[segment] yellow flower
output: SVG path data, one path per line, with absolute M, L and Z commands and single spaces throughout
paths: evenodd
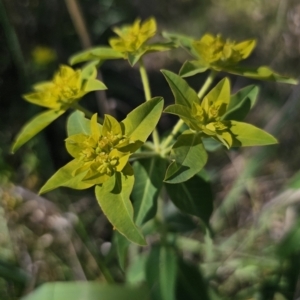
M 256 40 L 248 40 L 238 43 L 228 40 L 224 41 L 220 35 L 214 36 L 210 34 L 205 34 L 201 39 L 192 43 L 193 47 L 201 62 L 205 65 L 212 67 L 213 69 L 220 70 L 224 67 L 237 64 L 240 61 L 247 58 L 251 54 L 256 44 Z
M 84 74 L 81 70 L 75 70 L 70 67 L 62 64 L 59 69 L 51 81 L 39 83 L 33 86 L 35 92 L 23 95 L 24 99 L 34 104 L 45 107 L 50 109 L 65 110 L 71 105 L 90 91 L 104 89 L 106 88 L 104 84 L 96 79 L 96 69 L 89 73 Z
M 136 19 L 132 26 L 127 25 L 120 28 L 114 28 L 114 32 L 119 36 L 119 38 L 115 37 L 110 39 L 109 42 L 110 45 L 114 50 L 125 53 L 129 53 L 136 52 L 142 48 L 146 41 L 153 37 L 156 33 L 157 28 L 155 18 L 150 18 L 142 23 L 140 19 Z
M 222 142 L 228 147 L 231 147 L 232 143 L 232 138 L 230 133 L 231 121 L 223 120 L 222 118 L 227 111 L 229 105 L 230 99 L 230 87 L 229 80 L 225 77 L 218 85 L 218 86 L 205 96 L 201 104 L 194 102 L 192 107 L 191 114 L 191 118 L 187 122 L 191 129 L 198 131 L 201 131 L 208 136 L 214 137 L 218 139 Z M 214 93 L 217 89 L 220 93 Z
M 34 48 L 31 54 L 34 62 L 39 65 L 46 65 L 56 60 L 56 54 L 54 50 L 48 47 L 38 46 Z
M 87 171 L 87 172 L 83 179 L 86 183 L 101 184 L 107 180 L 117 172 L 121 172 L 127 164 L 130 154 L 130 140 L 123 132 L 120 124 L 112 116 L 106 115 L 102 129 L 97 123 L 97 114 L 94 114 L 91 120 L 91 135 L 81 134 L 72 135 L 66 139 L 66 146 L 68 151 L 77 161 L 81 162 L 81 166 L 73 171 L 74 176 L 80 173 Z

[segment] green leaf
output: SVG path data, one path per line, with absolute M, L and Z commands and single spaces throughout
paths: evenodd
M 13 143 L 11 152 L 13 153 L 19 149 L 20 147 L 37 134 L 41 131 L 51 123 L 65 112 L 65 110 L 58 111 L 56 110 L 48 110 L 45 112 L 40 113 L 36 116 L 23 126 L 23 127 L 16 138 L 14 143 Z
M 107 135 L 111 132 L 116 135 L 120 134 L 122 131 L 121 127 L 118 121 L 113 117 L 109 115 L 105 114 L 105 116 L 103 126 L 102 133 L 105 137 Z
M 84 83 L 83 90 L 86 92 L 96 91 L 99 90 L 103 90 L 107 89 L 106 85 L 102 82 L 96 79 L 89 79 Z
M 233 121 L 229 122 L 231 123 L 230 132 L 233 138 L 232 147 L 249 146 L 256 146 L 269 145 L 278 143 L 278 141 L 271 135 L 263 130 L 256 127 L 250 124 L 241 122 Z
M 177 104 L 176 104 L 168 106 L 164 109 L 164 113 L 168 113 L 173 114 L 179 116 L 183 120 L 187 122 L 193 120 L 191 112 L 191 110 L 185 106 Z
M 231 98 L 226 114 L 221 118 L 224 120 L 229 120 L 242 121 L 246 116 L 255 103 L 259 92 L 259 88 L 253 84 L 242 89 L 235 94 L 231 96 Z
M 177 280 L 176 299 L 203 300 L 211 300 L 211 296 L 210 298 L 208 289 L 209 285 L 204 279 L 200 271 L 199 267 L 186 262 L 180 259 L 178 266 L 178 276 Z
M 186 61 L 181 68 L 179 72 L 179 75 L 182 77 L 188 77 L 196 75 L 196 74 L 205 72 L 209 67 L 209 66 L 204 65 L 199 61 Z
M 300 171 L 296 172 L 288 182 L 286 185 L 288 188 L 295 189 L 300 189 L 300 172 L 298 172 Z
M 87 79 L 85 80 L 91 79 L 95 79 L 97 76 L 97 68 L 99 67 L 100 63 L 98 60 L 94 60 L 87 63 L 82 67 L 81 71 L 81 75 L 82 79 Z
M 162 112 L 163 106 L 163 97 L 156 97 L 142 104 L 130 112 L 127 116 L 121 123 L 125 128 L 125 134 L 130 137 L 134 141 L 138 141 L 145 142 L 149 136 L 156 126 L 158 122 Z
M 90 122 L 90 120 L 86 119 L 84 113 L 80 111 L 74 111 L 69 117 L 67 121 L 67 132 L 68 136 L 79 134 L 81 133 L 87 135 L 91 135 Z
M 156 246 L 152 248 L 146 264 L 146 276 L 147 282 L 151 289 L 152 299 L 157 300 L 175 300 L 175 288 L 177 272 L 177 257 L 174 251 L 171 247 L 165 246 Z
M 129 198 L 133 187 L 134 182 L 134 178 L 133 174 L 125 176 L 123 173 L 117 173 L 101 185 L 97 185 L 95 189 L 96 197 L 101 208 L 103 212 L 114 227 L 129 240 L 140 245 L 146 245 L 144 238 L 136 226 L 133 221 L 133 210 L 131 202 Z
M 113 285 L 103 284 L 96 282 L 53 282 L 44 284 L 28 295 L 20 299 L 23 300 L 90 300 L 137 300 L 149 300 L 149 291 L 146 286 L 128 285 Z
M 169 43 L 155 43 L 147 45 L 146 46 L 146 53 L 151 52 L 159 52 L 171 50 L 171 49 L 176 48 L 176 44 L 172 42 L 167 42 Z
M 145 270 L 148 257 L 148 253 L 144 252 L 142 252 L 137 255 L 133 257 L 133 260 L 126 271 L 126 282 L 132 284 L 138 284 L 145 283 L 146 279 Z
M 175 33 L 171 33 L 164 31 L 163 30 L 162 35 L 163 37 L 170 40 L 174 43 L 176 44 L 187 48 L 190 49 L 192 48 L 192 44 L 194 40 L 194 38 L 189 36 Z
M 223 145 L 224 144 L 220 143 L 221 142 L 212 138 L 203 138 L 202 141 L 205 148 L 208 152 L 214 152 L 220 149 Z
M 175 98 L 175 103 L 181 105 L 191 108 L 192 108 L 193 101 L 194 102 L 198 103 L 199 99 L 196 92 L 187 84 L 187 82 L 178 75 L 170 71 L 164 70 L 160 71 L 162 72 L 166 79 L 170 87 Z
M 175 44 L 171 42 L 167 43 L 157 43 L 146 45 L 145 45 L 137 52 L 131 52 L 127 53 L 128 57 L 128 60 L 131 66 L 133 66 L 139 61 L 141 57 L 147 53 L 156 52 L 160 52 L 169 50 L 175 47 Z
M 69 61 L 70 65 L 73 65 L 82 62 L 92 60 L 102 60 L 117 59 L 124 58 L 124 54 L 121 53 L 109 47 L 95 47 L 97 48 L 93 48 L 77 53 L 70 57 Z
M 61 168 L 45 183 L 41 189 L 40 188 L 39 194 L 42 194 L 50 191 L 59 187 L 69 187 L 69 188 L 81 190 L 86 189 L 92 186 L 93 186 L 93 184 L 89 184 L 83 181 L 82 181 L 86 174 L 86 172 L 83 172 L 75 176 L 72 175 L 73 171 L 77 169 L 81 166 L 82 166 L 82 162 L 79 161 L 74 159 L 70 162 Z
M 163 180 L 165 171 L 165 160 L 158 157 L 152 157 L 154 158 L 140 160 L 134 163 L 133 168 L 136 180 L 133 189 L 132 195 L 134 210 L 134 218 L 137 225 L 139 226 L 146 222 L 155 216 L 157 208 L 157 199 L 159 195 L 161 188 L 163 184 Z
M 146 50 L 143 50 L 143 51 L 136 53 L 128 53 L 128 60 L 129 64 L 133 67 L 146 52 Z
M 299 253 L 300 249 L 300 219 L 298 218 L 294 225 L 285 235 L 281 241 L 278 246 L 277 251 L 280 256 L 285 259 L 293 255 L 297 255 Z
M 208 112 L 210 107 L 211 107 L 212 103 L 217 104 L 215 103 L 219 103 L 221 107 L 220 108 L 218 114 L 220 116 L 224 115 L 226 111 L 230 101 L 230 83 L 228 78 L 224 78 L 205 96 L 201 105 L 203 109 L 207 112 Z
M 270 68 L 266 66 L 262 66 L 257 68 L 243 67 L 237 66 L 235 67 L 231 67 L 225 70 L 226 69 L 223 70 L 233 74 L 234 74 L 247 77 L 252 79 L 263 80 L 279 82 L 283 83 L 294 84 L 294 85 L 298 84 L 298 80 L 291 78 L 287 76 L 283 76 L 275 72 Z
M 114 240 L 116 245 L 118 258 L 119 264 L 122 270 L 125 271 L 126 266 L 126 262 L 127 258 L 128 248 L 130 244 L 130 241 L 117 231 L 115 231 L 114 234 Z
M 165 184 L 168 193 L 173 203 L 182 211 L 189 214 L 197 216 L 207 225 L 209 224 L 209 220 L 213 210 L 213 197 L 211 189 L 210 184 L 198 176 L 196 175 L 187 181 L 182 183 L 176 184 Z
M 31 276 L 27 273 L 23 269 L 16 266 L 16 263 L 9 260 L 7 260 L 7 256 L 5 255 L 6 249 L 4 249 L 5 242 L 4 242 L 1 247 L 0 269 L 0 277 L 8 282 L 15 283 L 19 285 L 25 286 L 31 280 Z M 1 232 L 3 235 L 3 229 L 2 227 Z M 1 211 L 1 215 L 3 213 L 2 209 Z
M 199 172 L 203 168 L 207 161 L 207 153 L 203 145 L 202 140 L 200 134 L 196 134 L 190 131 L 186 131 L 178 137 L 178 139 L 173 146 L 171 156 L 174 160 L 169 166 L 166 173 L 164 181 L 168 183 L 172 183 L 174 184 L 186 181 Z

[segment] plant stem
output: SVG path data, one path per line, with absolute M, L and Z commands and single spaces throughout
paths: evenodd
M 214 79 L 217 73 L 216 71 L 212 70 L 206 80 L 204 84 L 198 93 L 198 96 L 200 100 L 201 100 L 207 91 L 210 86 L 213 82 Z
M 143 62 L 141 58 L 139 61 L 139 68 L 140 74 L 142 81 L 145 96 L 145 100 L 147 101 L 151 99 L 151 92 L 148 78 L 146 70 Z
M 175 135 L 177 134 L 181 127 L 184 123 L 184 122 L 181 118 L 176 124 L 173 129 L 171 133 L 166 139 L 162 145 L 162 149 L 166 149 L 172 141 Z
M 145 66 L 144 65 L 142 58 L 139 61 L 139 69 L 142 82 L 145 96 L 145 100 L 147 101 L 151 99 L 151 93 L 149 81 Z M 158 133 L 156 129 L 154 129 L 153 133 L 152 131 L 153 144 L 154 142 L 155 149 L 158 153 L 159 151 L 160 145 L 160 141 Z
M 87 49 L 93 47 L 92 43 L 91 38 L 87 29 L 86 23 L 78 0 L 65 0 L 66 6 L 73 23 L 76 32 L 78 36 L 81 43 L 83 49 Z M 101 114 L 110 114 L 115 115 L 114 110 L 109 106 L 105 90 L 97 90 L 95 92 L 97 104 L 99 110 Z M 103 81 L 103 78 L 100 70 L 98 68 L 97 77 L 98 80 Z

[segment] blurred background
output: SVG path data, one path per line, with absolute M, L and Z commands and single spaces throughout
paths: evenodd
M 60 64 L 67 64 L 70 55 L 89 47 L 108 44 L 108 38 L 113 35 L 111 27 L 133 22 L 136 17 L 146 18 L 152 16 L 156 17 L 160 31 L 176 32 L 200 38 L 206 32 L 222 35 L 233 40 L 257 39 L 257 47 L 245 64 L 254 66 L 267 65 L 282 74 L 298 78 L 300 66 L 300 4 L 298 0 L 201 0 L 76 0 L 0 0 L 0 296 L 2 300 L 15 299 L 45 282 L 63 280 L 102 280 L 101 263 L 104 259 L 121 283 L 125 278 L 117 266 L 111 246 L 112 229 L 102 214 L 93 196 L 93 190 L 75 191 L 62 188 L 40 197 L 37 192 L 50 176 L 70 159 L 64 147 L 66 114 L 12 155 L 10 149 L 13 140 L 23 125 L 41 109 L 22 100 L 22 94 L 29 92 L 33 83 L 49 79 Z M 300 87 L 268 82 L 261 82 L 230 75 L 233 92 L 250 84 L 257 84 L 260 88 L 259 100 L 246 120 L 275 135 L 279 141 L 277 146 L 226 151 L 223 149 L 211 152 L 207 169 L 214 195 L 214 212 L 211 222 L 216 234 L 214 244 L 219 254 L 210 258 L 201 252 L 184 254 L 195 263 L 200 263 L 206 277 L 224 299 L 253 299 L 258 290 L 263 299 L 298 299 L 300 292 L 299 272 L 300 268 L 298 218 L 300 178 L 297 174 L 300 166 Z M 126 61 L 112 61 L 104 63 L 101 69 L 103 80 L 108 87 L 106 94 L 108 106 L 104 107 L 93 93 L 82 101 L 83 106 L 101 114 L 109 111 L 120 120 L 133 108 L 143 102 L 143 92 L 137 68 L 131 68 Z M 165 68 L 177 72 L 188 56 L 181 48 L 167 53 L 150 54 L 144 59 L 149 73 L 153 96 L 163 96 L 168 104 L 174 100 L 160 69 Z M 186 226 L 175 224 L 182 233 L 198 240 L 204 237 L 194 218 L 183 217 Z M 159 124 L 160 133 L 169 130 L 177 119 L 164 115 Z M 198 90 L 208 74 L 201 74 L 188 81 Z M 285 258 L 283 265 L 278 263 L 278 255 Z M 279 292 L 282 285 L 286 292 Z M 220 74 L 216 82 L 224 75 Z

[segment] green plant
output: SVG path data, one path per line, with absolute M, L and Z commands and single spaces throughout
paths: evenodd
M 82 190 L 95 186 L 95 194 L 100 207 L 116 231 L 114 239 L 121 268 L 125 271 L 129 282 L 147 282 L 153 299 L 173 299 L 189 292 L 189 279 L 197 278 L 196 289 L 200 294 L 190 293 L 190 298 L 212 299 L 217 297 L 212 288 L 207 288 L 200 271 L 185 261 L 180 254 L 184 243 L 193 247 L 204 247 L 207 258 L 213 253 L 212 231 L 209 221 L 213 208 L 211 188 L 204 172 L 208 157 L 207 150 L 224 146 L 228 148 L 277 144 L 277 139 L 263 130 L 242 121 L 254 105 L 259 89 L 254 85 L 243 88 L 232 96 L 230 90 L 230 80 L 226 77 L 211 88 L 217 74 L 221 71 L 249 78 L 296 84 L 297 80 L 277 74 L 267 66 L 252 68 L 240 66 L 240 62 L 248 57 L 257 43 L 253 39 L 237 43 L 207 34 L 199 40 L 176 34 L 164 33 L 167 42 L 147 43 L 156 33 L 156 21 L 151 18 L 143 22 L 138 18 L 133 24 L 113 29 L 118 36 L 110 39 L 110 47 L 96 47 L 74 55 L 70 59 L 70 64 L 85 63 L 82 69 L 76 70 L 63 65 L 50 82 L 35 84 L 34 92 L 24 96 L 25 100 L 50 109 L 37 116 L 23 127 L 12 148 L 13 152 L 69 109 L 76 110 L 68 117 L 66 147 L 73 160 L 57 171 L 41 188 L 40 193 L 45 193 L 61 186 Z M 145 95 L 145 102 L 134 109 L 120 122 L 110 115 L 105 115 L 103 120 L 77 104 L 86 93 L 107 88 L 97 77 L 97 69 L 107 59 L 126 59 L 133 66 L 138 64 Z M 162 71 L 175 98 L 175 103 L 163 109 L 163 97 L 152 97 L 143 57 L 150 52 L 169 51 L 178 47 L 184 47 L 194 59 L 184 63 L 178 75 L 168 70 Z M 164 211 L 168 209 L 167 198 L 182 212 L 198 217 L 203 223 L 206 241 L 186 240 L 168 226 Z M 162 113 L 174 114 L 180 118 L 169 134 L 159 135 L 156 126 Z M 211 71 L 198 93 L 188 85 L 184 78 L 207 71 Z M 151 243 L 149 253 L 141 252 L 138 261 L 132 260 L 128 269 L 127 264 L 128 249 L 137 254 L 140 246 L 147 245 L 147 235 L 149 241 L 154 236 L 157 241 Z M 141 279 L 130 279 L 138 274 L 139 269 L 143 270 Z M 147 140 L 152 133 L 152 141 Z M 110 275 L 106 280 L 112 282 Z M 199 195 L 204 197 L 199 202 Z

